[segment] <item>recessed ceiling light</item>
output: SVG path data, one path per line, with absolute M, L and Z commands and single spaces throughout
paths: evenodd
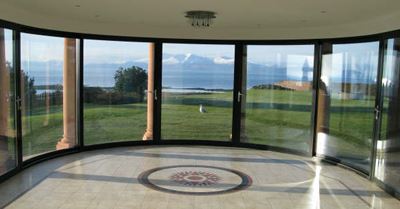
M 327 11 L 323 10 L 319 12 L 323 14 L 327 13 Z
M 79 8 L 80 7 L 82 6 L 80 5 L 75 5 L 75 7 Z
M 97 14 L 93 17 L 98 18 L 101 16 Z

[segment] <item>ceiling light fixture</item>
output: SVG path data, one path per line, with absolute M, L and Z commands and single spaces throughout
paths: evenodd
M 188 18 L 190 20 L 190 24 L 194 27 L 208 27 L 212 24 L 212 20 L 216 18 L 215 14 L 216 14 L 215 12 L 207 11 L 187 11 L 185 17 Z

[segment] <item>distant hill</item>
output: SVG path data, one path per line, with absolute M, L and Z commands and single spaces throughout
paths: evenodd
M 222 89 L 232 89 L 234 76 L 234 59 L 230 57 L 215 57 L 211 58 L 192 54 L 177 54 L 173 55 L 167 54 L 163 54 L 163 86 L 167 86 L 173 88 L 199 88 Z M 146 59 L 141 59 L 120 63 L 86 63 L 84 66 L 84 85 L 91 86 L 112 87 L 114 84 L 114 73 L 121 67 L 125 68 L 133 66 L 137 66 L 147 70 L 148 64 Z M 247 72 L 247 84 L 248 88 L 257 85 L 274 83 L 285 80 L 301 80 L 305 78 L 301 73 L 301 69 L 294 71 L 299 72 L 295 74 L 288 72 L 288 69 L 276 66 L 270 66 L 249 62 Z M 22 62 L 22 68 L 30 77 L 34 77 L 35 81 L 35 85 L 39 85 L 52 84 L 50 85 L 62 84 L 62 68 L 63 66 L 61 61 L 50 61 L 46 62 Z M 312 76 L 306 76 L 306 79 L 311 80 Z

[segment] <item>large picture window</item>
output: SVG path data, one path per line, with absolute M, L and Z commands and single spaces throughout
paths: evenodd
M 23 150 L 24 160 L 46 152 L 70 148 L 76 146 L 76 91 L 77 41 L 74 39 L 44 36 L 21 33 L 21 69 L 20 86 L 22 94 L 21 99 L 22 128 Z
M 243 70 L 242 99 L 241 132 L 241 142 L 270 145 L 273 146 L 299 150 L 303 152 L 310 152 L 311 133 L 312 97 L 313 65 L 314 45 L 302 45 L 286 46 L 276 45 L 272 46 L 258 45 L 255 46 L 247 46 L 247 65 L 245 65 Z
M 87 145 L 121 141 L 143 140 L 143 138 L 152 139 L 144 137 L 146 129 L 148 88 L 148 80 L 152 81 L 152 76 L 149 80 L 148 66 L 149 60 L 149 43 L 143 43 L 127 42 L 92 40 L 85 40 L 84 45 L 84 140 Z
M 216 140 L 225 141 L 229 141 L 231 137 L 232 127 L 232 106 L 233 90 L 234 68 L 234 46 L 228 45 L 177 44 L 163 44 L 163 50 L 162 73 L 162 102 L 161 131 L 162 139 Z
M 400 74 L 400 38 L 386 40 L 386 45 L 383 70 L 381 98 L 382 100 L 382 117 L 380 133 L 377 143 L 377 154 L 375 174 L 376 178 L 383 182 L 388 186 L 392 188 L 399 193 L 400 191 L 400 169 L 399 165 L 400 147 Z
M 324 45 L 322 61 L 322 69 L 321 76 L 319 80 L 319 92 L 317 128 L 317 153 L 326 156 L 333 157 L 343 162 L 351 165 L 357 167 L 367 173 L 370 171 L 372 140 L 374 127 L 374 107 L 376 98 L 379 42 L 369 42 L 367 43 Z

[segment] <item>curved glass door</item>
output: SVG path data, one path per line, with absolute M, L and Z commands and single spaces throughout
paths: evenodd
M 377 150 L 376 163 L 375 176 L 387 186 L 397 192 L 400 193 L 400 169 L 399 165 L 400 147 L 400 74 L 400 39 L 398 38 L 387 40 L 386 45 L 384 61 L 383 75 L 381 88 L 382 110 L 382 118 L 379 137 L 377 143 Z
M 314 52 L 314 45 L 274 46 L 258 45 L 247 46 L 247 65 L 244 66 L 243 74 L 242 95 L 241 134 L 241 142 L 260 144 L 308 152 L 310 148 L 312 125 L 312 91 Z
M 15 90 L 15 66 L 13 65 L 14 61 L 13 53 L 13 44 L 12 31 L 7 29 L 0 28 L 0 175 L 1 175 L 16 167 L 17 166 L 16 143 L 15 111 Z
M 374 126 L 374 111 L 377 87 L 377 78 L 379 46 L 379 42 L 369 42 L 365 43 L 325 45 L 322 60 L 322 70 L 319 85 L 317 129 L 317 154 L 333 158 L 345 164 L 348 164 L 361 170 L 368 174 L 370 170 L 372 141 Z
M 177 44 L 163 44 L 162 78 L 161 139 L 204 140 L 212 140 L 227 141 L 231 139 L 232 123 L 232 110 L 234 67 L 234 46 L 230 45 Z
M 64 149 L 72 148 L 77 145 L 76 134 L 76 85 L 77 47 L 78 43 L 76 39 L 21 33 L 21 65 L 20 86 L 22 94 L 21 97 L 22 133 L 23 155 L 24 160 L 49 152 Z
M 85 144 L 90 145 L 115 142 L 128 141 L 139 141 L 143 139 L 146 131 L 146 115 L 148 110 L 147 99 L 148 80 L 152 81 L 152 78 L 148 78 L 149 48 L 149 43 L 97 40 L 85 40 L 84 43 L 84 91 L 84 136 Z

